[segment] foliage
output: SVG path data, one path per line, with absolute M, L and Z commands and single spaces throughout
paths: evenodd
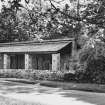
M 105 44 L 99 41 L 95 41 L 94 45 L 93 43 L 88 43 L 89 45 L 84 47 L 81 51 L 80 54 L 80 62 L 83 66 L 83 68 L 79 71 L 76 72 L 76 76 L 78 81 L 80 82 L 80 81 L 84 82 L 99 83 L 105 83 L 105 77 L 104 79 L 105 73 L 105 63 L 104 65 L 105 61 L 105 53 L 104 55 L 105 51 Z M 92 46 L 91 44 L 93 44 L 93 48 Z
M 41 3 L 41 2 L 36 3 L 38 2 L 34 1 L 31 8 L 27 8 L 29 7 L 30 0 L 27 1 L 25 0 L 26 3 L 25 6 L 21 4 L 21 1 L 23 0 L 10 0 L 8 1 L 9 7 L 6 6 L 8 5 L 4 5 L 9 16 L 9 11 L 14 13 L 14 17 L 16 18 L 14 22 L 15 27 L 13 26 L 15 28 L 16 26 L 16 29 L 11 29 L 13 32 L 9 32 L 10 34 L 12 33 L 14 35 L 8 35 L 10 38 L 4 37 L 6 36 L 4 33 L 3 36 L 4 38 L 8 40 L 9 39 L 10 41 L 16 39 L 11 37 L 16 37 L 17 34 L 17 38 L 21 36 L 22 37 L 23 35 L 23 38 L 19 38 L 19 40 L 26 38 L 25 40 L 29 39 L 27 38 L 29 37 L 32 41 L 33 37 L 34 38 L 38 37 L 38 38 L 42 37 L 46 38 L 47 36 L 53 38 L 69 36 L 69 37 L 73 37 L 74 33 L 76 35 L 79 31 L 81 27 L 81 25 L 77 22 L 74 20 L 63 14 L 59 12 L 60 8 L 58 8 L 58 10 L 50 8 L 46 8 L 43 12 L 43 7 Z M 63 7 L 62 12 L 64 12 L 68 15 L 72 15 L 72 13 L 74 17 L 76 15 L 76 11 L 75 10 L 71 10 L 69 5 L 67 4 Z M 20 13 L 19 17 L 20 16 L 21 16 L 19 20 L 18 13 L 19 11 Z M 0 33 L 3 33 L 5 29 L 2 29 L 4 30 Z M 24 11 L 23 14 L 20 10 Z M 6 25 L 4 25 L 7 27 L 10 27 Z M 18 33 L 14 33 L 15 30 L 15 32 L 19 32 Z M 4 2 L 4 0 L 1 1 Z M 3 38 L 1 39 L 4 40 Z M 3 7 L 2 9 L 4 9 Z M 7 22 L 6 20 L 5 22 Z M 23 8 L 25 9 L 22 9 Z
M 51 3 L 52 6 L 47 9 L 47 13 L 49 16 L 49 22 L 48 20 L 47 25 L 46 29 L 47 27 L 49 31 L 49 35 L 51 38 L 55 38 L 53 37 L 58 38 L 55 36 L 61 37 L 59 38 L 64 37 L 69 37 L 71 38 L 77 36 L 77 33 L 78 35 L 81 29 L 81 24 L 68 16 L 72 15 L 75 16 L 76 14 L 76 12 L 73 8 L 72 10 L 68 4 L 64 4 L 66 5 L 62 7 L 63 8 L 57 7 L 57 8 Z
M 105 83 L 105 57 L 101 56 L 96 59 L 92 59 L 88 62 L 87 67 L 85 71 L 81 71 L 76 73 L 77 80 L 82 82 L 97 83 L 101 84 Z
M 3 42 L 17 41 L 32 40 L 33 36 L 34 38 L 34 39 L 39 36 L 40 31 L 41 29 L 39 25 L 39 21 L 41 22 L 42 20 L 42 24 L 44 24 L 43 22 L 43 18 L 41 21 L 39 17 L 41 16 L 39 10 L 40 6 L 37 10 L 35 6 L 30 10 L 27 5 L 29 4 L 29 0 L 25 0 L 26 6 L 24 6 L 21 2 L 23 1 L 19 0 L 10 0 L 6 1 L 6 4 L 4 0 L 2 0 L 3 3 L 2 8 L 0 14 L 0 38 L 1 36 L 0 41 Z
M 20 22 L 20 21 L 17 15 L 17 9 L 13 8 L 11 3 L 9 3 L 9 6 L 11 7 L 6 7 L 4 4 L 1 10 L 0 17 L 0 42 L 8 42 L 17 40 L 18 41 L 27 40 L 28 38 L 27 34 L 25 33 L 21 26 L 19 26 Z
M 76 40 L 77 41 L 81 39 L 81 42 L 79 41 L 81 44 L 83 36 L 84 38 L 84 39 L 88 41 L 91 38 L 95 39 L 97 35 L 98 40 L 99 39 L 101 39 L 101 41 L 104 41 L 104 31 L 103 31 L 105 27 L 104 21 L 105 21 L 104 15 L 105 7 L 104 9 L 105 1 L 103 0 L 87 0 L 83 1 L 79 0 L 70 0 L 70 2 L 66 4 L 64 8 L 62 7 L 61 9 L 60 5 L 63 4 L 64 1 L 66 2 L 66 0 L 63 0 L 60 2 L 55 2 L 55 0 L 46 0 L 50 2 L 51 6 L 50 10 L 55 12 L 53 13 L 51 11 L 53 18 L 54 19 L 50 21 L 56 21 L 55 23 L 59 25 L 57 26 L 61 26 L 60 27 L 59 31 L 61 32 L 61 36 L 65 34 L 66 35 L 72 37 L 74 37 Z M 59 14 L 61 15 L 58 18 L 54 13 Z M 101 33 L 100 35 L 100 31 L 101 29 Z M 60 6 L 55 6 L 58 5 Z M 83 46 L 85 43 L 84 41 L 84 43 Z
M 68 82 L 72 81 L 75 81 L 75 74 L 71 73 L 65 73 L 64 75 L 64 79 L 63 77 L 64 81 L 70 81 Z
M 23 16 L 24 20 L 23 18 L 19 23 L 20 25 L 17 27 L 20 27 L 18 30 L 22 32 L 19 32 L 20 35 L 20 33 L 24 35 L 25 34 L 30 37 L 32 36 L 33 38 L 36 37 L 42 37 L 46 38 L 50 36 L 51 38 L 64 37 L 75 37 L 75 38 L 77 41 L 80 36 L 81 38 L 81 35 L 85 35 L 89 37 L 89 38 L 95 35 L 96 36 L 100 29 L 104 29 L 104 10 L 105 12 L 104 5 L 105 5 L 104 0 L 86 0 L 85 2 L 80 0 L 69 0 L 71 1 L 66 3 L 66 0 L 58 1 L 58 2 L 54 0 L 40 0 L 38 1 L 24 0 L 25 4 L 25 5 L 22 4 L 23 0 L 10 0 L 8 1 L 9 7 L 5 9 L 12 11 L 15 11 L 15 18 L 17 13 L 19 10 L 26 11 L 20 16 Z M 44 3 L 48 3 L 47 7 L 45 8 L 42 4 Z M 105 39 L 101 36 L 102 41 Z M 61 5 L 64 3 L 65 1 L 65 5 Z M 22 10 L 23 7 L 26 10 Z M 29 7 L 29 4 L 31 8 L 26 8 Z M 27 16 L 24 18 L 24 15 Z M 4 2 L 4 0 L 1 1 Z M 6 4 L 5 8 L 7 6 Z M 27 19 L 28 17 L 28 21 Z M 21 28 L 20 26 L 22 26 Z M 12 30 L 14 30 L 13 28 Z M 3 36 L 5 36 L 4 34 Z M 19 38 L 19 35 L 18 36 Z
M 16 14 L 20 11 L 22 21 L 19 20 L 19 22 L 17 26 L 20 29 L 16 29 L 21 32 L 17 33 L 19 34 L 21 33 L 24 37 L 24 33 L 27 40 L 27 35 L 28 37 L 37 38 L 35 37 L 40 38 L 40 37 L 45 38 L 49 37 L 53 38 L 62 37 L 73 37 L 77 40 L 82 36 L 80 35 L 85 35 L 89 37 L 89 38 L 95 35 L 99 32 L 100 28 L 104 28 L 104 8 L 103 8 L 105 4 L 103 0 L 89 0 L 91 1 L 86 0 L 85 2 L 78 0 L 69 0 L 71 1 L 66 3 L 66 0 L 59 1 L 57 2 L 54 0 L 42 0 L 36 1 L 36 0 L 31 2 L 31 0 L 24 0 L 25 4 L 25 5 L 22 4 L 23 0 L 10 0 L 8 1 L 9 7 L 5 9 L 16 12 L 14 16 L 17 17 Z M 47 7 L 45 8 L 42 4 L 47 2 L 49 3 Z M 104 39 L 101 35 L 101 39 L 103 39 L 104 41 Z M 23 14 L 20 10 L 24 11 Z M 65 5 L 62 5 L 64 3 L 65 1 Z M 29 8 L 29 4 L 30 6 L 32 8 Z M 22 35 L 17 35 L 18 37 Z M 63 6 L 61 8 L 60 4 L 61 5 Z M 4 2 L 4 0 L 1 1 Z M 7 6 L 6 4 L 5 8 Z M 23 10 L 21 9 L 24 8 Z M 12 30 L 14 30 L 13 28 Z M 5 36 L 4 34 L 3 36 Z

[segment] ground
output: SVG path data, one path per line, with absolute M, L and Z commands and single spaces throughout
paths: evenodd
M 31 103 L 18 100 L 14 99 L 11 99 L 6 97 L 0 96 L 0 105 L 42 105 L 39 103 Z
M 4 81 L 0 81 L 0 102 L 4 101 L 8 103 L 8 99 L 11 102 L 15 100 L 15 103 L 18 102 L 22 103 L 20 104 L 9 104 L 12 105 L 31 105 L 31 104 L 23 104 L 24 103 L 32 103 L 32 104 L 33 105 L 64 105 L 105 105 L 105 94 L 103 93 L 87 92 L 80 91 L 74 90 L 65 90 L 61 88 L 53 88 L 49 87 L 41 86 L 38 84 L 28 84 L 13 82 Z M 2 104 L 0 103 L 0 105 L 10 105 L 8 104 Z M 5 99 L 5 100 L 3 99 L 4 97 Z

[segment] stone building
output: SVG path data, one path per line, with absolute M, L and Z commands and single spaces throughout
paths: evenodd
M 40 42 L 36 41 L 16 42 L 8 43 L 0 43 L 0 69 L 27 69 L 44 70 L 69 70 L 69 61 L 71 57 L 74 52 L 74 39 L 72 38 L 70 39 L 63 39 L 49 40 L 45 40 Z

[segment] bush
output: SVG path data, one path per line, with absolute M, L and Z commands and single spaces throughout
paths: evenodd
M 94 83 L 103 84 L 104 83 L 105 85 L 105 57 L 101 56 L 96 59 L 91 59 L 88 63 L 87 61 L 87 66 L 85 71 L 77 72 L 76 75 L 77 81 L 81 82 L 85 82 Z
M 87 82 L 84 78 L 85 72 L 82 70 L 78 71 L 76 71 L 75 76 L 76 83 L 77 82 L 81 82 L 79 83 L 83 82 Z
M 64 81 L 75 81 L 75 74 L 71 73 L 65 73 L 64 76 L 63 80 L 64 78 Z

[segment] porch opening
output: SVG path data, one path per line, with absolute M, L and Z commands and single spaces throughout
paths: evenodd
M 32 56 L 32 69 L 41 70 L 51 70 L 52 68 L 52 55 L 50 54 L 34 54 L 30 55 Z
M 10 69 L 24 69 L 25 68 L 24 63 L 24 54 L 11 54 L 10 57 Z

